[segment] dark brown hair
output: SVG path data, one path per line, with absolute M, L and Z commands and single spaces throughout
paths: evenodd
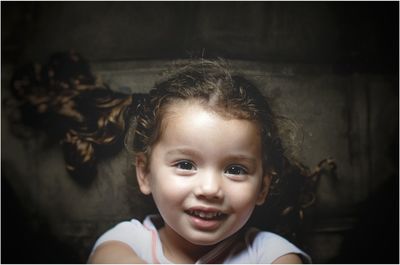
M 282 153 L 282 149 L 280 140 L 276 126 L 274 115 L 266 99 L 253 83 L 239 75 L 231 75 L 227 63 L 221 60 L 217 61 L 200 60 L 198 61 L 190 62 L 168 79 L 159 83 L 149 92 L 149 96 L 140 103 L 137 108 L 136 119 L 137 124 L 135 130 L 133 148 L 135 152 L 142 152 L 148 155 L 151 151 L 151 147 L 156 143 L 162 132 L 162 122 L 167 108 L 175 102 L 185 100 L 194 100 L 212 111 L 216 112 L 221 115 L 229 117 L 254 121 L 260 128 L 263 142 L 264 160 L 264 165 L 274 165 L 276 159 L 275 155 Z

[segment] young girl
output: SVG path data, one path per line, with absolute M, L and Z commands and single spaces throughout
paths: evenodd
M 158 84 L 137 106 L 134 130 L 133 149 L 135 153 L 136 176 L 141 192 L 146 195 L 151 195 L 160 213 L 146 217 L 143 223 L 135 219 L 118 224 L 98 239 L 89 258 L 90 263 L 293 263 L 310 262 L 309 256 L 287 240 L 271 232 L 261 231 L 246 225 L 255 207 L 269 202 L 267 195 L 277 182 L 285 182 L 286 167 L 290 166 L 283 150 L 274 116 L 266 99 L 252 83 L 240 76 L 231 74 L 223 62 L 202 61 L 189 64 L 169 79 Z

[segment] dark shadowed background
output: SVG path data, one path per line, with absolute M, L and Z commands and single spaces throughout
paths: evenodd
M 336 177 L 326 176 L 319 182 L 311 229 L 304 247 L 317 263 L 399 263 L 398 153 L 399 89 L 399 6 L 397 2 L 171 2 L 1 2 L 1 102 L 10 97 L 9 86 L 14 67 L 31 62 L 45 63 L 52 53 L 74 49 L 88 60 L 94 73 L 108 83 L 113 90 L 128 93 L 147 92 L 154 82 L 164 76 L 171 62 L 201 56 L 206 58 L 223 57 L 263 88 L 264 93 L 274 99 L 276 109 L 298 123 L 302 129 L 302 139 L 295 151 L 297 158 L 312 169 L 323 158 L 332 157 L 337 165 Z M 35 137 L 21 140 L 12 133 L 2 103 L 1 138 L 1 263 L 85 263 L 91 248 L 98 236 L 117 222 L 146 215 L 146 202 L 138 192 L 129 154 L 124 151 L 99 164 L 97 177 L 89 187 L 81 187 L 66 172 L 62 154 L 57 144 L 48 145 L 43 133 L 35 131 Z

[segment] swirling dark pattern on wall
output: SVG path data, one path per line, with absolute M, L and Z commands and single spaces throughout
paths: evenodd
M 125 94 L 112 91 L 108 85 L 98 81 L 92 73 L 89 64 L 77 53 L 73 51 L 56 53 L 51 56 L 48 63 L 44 64 L 32 63 L 20 67 L 14 71 L 11 81 L 11 90 L 13 97 L 3 101 L 8 111 L 8 117 L 13 133 L 22 138 L 34 137 L 36 131 L 45 131 L 49 143 L 59 142 L 62 147 L 66 164 L 66 168 L 70 175 L 82 186 L 89 186 L 97 173 L 97 162 L 102 159 L 114 155 L 123 148 L 126 125 L 125 119 L 130 111 L 134 111 L 135 102 L 143 96 L 139 94 Z

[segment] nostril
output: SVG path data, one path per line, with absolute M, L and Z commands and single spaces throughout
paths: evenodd
M 194 194 L 199 198 L 210 200 L 218 200 L 222 198 L 223 198 L 223 193 L 222 189 L 218 188 L 219 189 L 201 189 L 201 188 Z

